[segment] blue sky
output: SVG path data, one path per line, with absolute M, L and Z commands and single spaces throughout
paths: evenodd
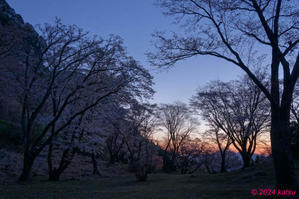
M 197 87 L 202 86 L 209 81 L 214 80 L 220 80 L 227 81 L 236 78 L 244 73 L 238 67 L 212 57 L 197 57 L 178 63 L 174 68 L 166 70 L 156 70 L 158 67 L 152 66 L 147 62 L 145 54 L 148 51 L 153 50 L 151 43 L 152 37 L 150 35 L 156 31 L 177 31 L 182 32 L 179 26 L 172 23 L 172 18 L 163 16 L 162 9 L 154 5 L 154 0 L 62 0 L 6 0 L 15 10 L 19 14 L 21 14 L 25 21 L 33 25 L 42 24 L 46 22 L 51 23 L 58 17 L 66 24 L 74 24 L 93 34 L 99 35 L 103 37 L 113 34 L 121 36 L 124 40 L 124 44 L 127 48 L 128 53 L 150 70 L 154 78 L 155 85 L 154 86 L 156 93 L 153 100 L 154 103 L 171 103 L 175 101 L 179 101 L 188 102 L 190 97 L 194 94 Z

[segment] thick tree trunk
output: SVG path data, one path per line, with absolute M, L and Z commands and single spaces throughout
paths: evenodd
M 27 125 L 26 124 L 23 120 L 22 123 L 24 139 L 24 153 L 23 157 L 24 157 L 23 161 L 23 165 L 22 172 L 19 178 L 19 181 L 24 182 L 24 181 L 28 181 L 31 176 L 31 172 L 32 168 L 36 155 L 33 155 L 30 150 L 30 142 L 29 144 L 30 136 L 30 129 L 26 128 Z
M 94 153 L 92 153 L 91 156 L 93 164 L 93 175 L 97 175 L 101 176 L 101 175 L 98 169 L 96 158 Z
M 62 171 L 58 169 L 56 169 L 54 168 L 51 172 L 49 176 L 49 181 L 59 181 L 60 176 L 62 173 Z
M 164 155 L 163 158 L 163 171 L 167 173 L 175 172 L 176 170 L 176 168 L 174 162 L 171 158 L 168 157 L 168 155 Z
M 271 131 L 271 135 L 272 153 L 274 164 L 276 183 L 277 188 L 284 189 L 296 189 L 296 179 L 295 174 L 294 163 L 291 150 L 291 133 L 289 125 L 289 117 L 284 117 L 278 114 L 272 112 Z
M 221 154 L 221 168 L 220 172 L 222 173 L 226 172 L 226 171 L 225 162 L 226 164 L 225 159 L 225 154 Z
M 243 168 L 247 168 L 251 166 L 251 158 L 250 154 L 246 153 L 245 153 L 241 154 L 241 155 L 243 162 Z
M 30 156 L 30 154 L 28 153 L 24 153 L 23 167 L 22 172 L 19 178 L 19 181 L 23 182 L 29 180 L 31 173 L 32 168 L 35 157 Z

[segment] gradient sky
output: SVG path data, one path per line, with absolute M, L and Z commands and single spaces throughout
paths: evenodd
M 150 35 L 156 31 L 179 31 L 183 30 L 179 26 L 172 23 L 172 18 L 163 16 L 162 9 L 154 5 L 154 0 L 63 0 L 6 0 L 12 6 L 18 14 L 21 14 L 24 20 L 34 25 L 46 23 L 53 23 L 56 17 L 60 18 L 64 24 L 74 24 L 93 34 L 104 37 L 110 34 L 116 34 L 120 36 L 124 39 L 124 44 L 127 48 L 128 54 L 132 56 L 152 72 L 155 84 L 154 87 L 156 93 L 153 100 L 154 103 L 171 103 L 175 101 L 179 101 L 188 102 L 198 86 L 202 86 L 209 81 L 214 80 L 220 80 L 227 81 L 236 78 L 244 73 L 240 69 L 224 61 L 211 57 L 197 57 L 178 63 L 174 68 L 167 70 L 157 70 L 157 67 L 151 66 L 147 61 L 145 54 L 148 51 L 153 50 L 151 43 L 152 37 Z

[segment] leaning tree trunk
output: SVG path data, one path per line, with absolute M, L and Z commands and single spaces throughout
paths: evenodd
M 23 182 L 28 180 L 30 178 L 31 174 L 32 167 L 35 159 L 37 155 L 32 153 L 30 150 L 30 145 L 29 140 L 30 136 L 30 130 L 25 128 L 24 130 L 23 128 L 24 142 L 24 153 L 23 157 L 24 157 L 23 161 L 23 165 L 22 172 L 19 178 L 19 181 Z M 24 126 L 23 124 L 22 126 Z
M 271 124 L 271 135 L 272 153 L 274 164 L 276 183 L 277 188 L 282 189 L 296 189 L 296 179 L 295 174 L 294 163 L 291 150 L 291 133 L 289 123 L 289 116 L 283 116 L 280 112 L 276 112 L 272 111 Z
M 73 148 L 71 152 L 70 151 L 69 147 L 68 149 L 64 150 L 58 168 L 53 168 L 52 171 L 49 172 L 49 181 L 59 181 L 59 179 L 61 175 L 67 168 L 70 164 L 73 159 L 76 152 L 76 148 Z

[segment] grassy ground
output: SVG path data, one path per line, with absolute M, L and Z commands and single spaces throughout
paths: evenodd
M 117 199 L 165 199 L 218 199 L 222 198 L 237 199 L 243 199 L 254 198 L 251 194 L 251 189 L 268 188 L 273 188 L 274 181 L 273 178 L 273 168 L 269 165 L 262 165 L 244 170 L 223 174 L 216 174 L 210 175 L 206 174 L 184 175 L 154 174 L 150 175 L 147 182 L 136 182 L 134 176 L 114 178 L 101 178 L 90 180 L 73 181 L 49 182 L 40 180 L 36 180 L 30 183 L 22 185 L 18 184 L 10 185 L 5 185 L 0 187 L 0 198 L 7 199 Z

